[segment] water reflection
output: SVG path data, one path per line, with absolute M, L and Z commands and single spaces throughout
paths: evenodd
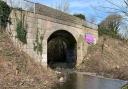
M 76 76 L 78 75 L 74 74 L 71 74 L 66 77 L 66 81 L 62 83 L 58 83 L 53 89 L 78 89 L 76 88 L 77 86 L 76 82 L 77 84 L 76 80 L 77 82 L 77 77 Z
M 118 80 L 112 80 L 108 79 L 100 78 L 93 76 L 91 76 L 83 74 L 77 73 L 78 74 L 74 73 L 72 73 L 67 76 L 67 80 L 63 83 L 59 83 L 52 89 L 121 89 L 121 88 L 125 83 L 126 85 L 126 81 Z

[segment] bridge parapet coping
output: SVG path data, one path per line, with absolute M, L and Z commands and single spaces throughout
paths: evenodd
M 63 12 L 56 9 L 54 9 L 50 7 L 37 3 L 35 5 L 35 13 L 38 14 L 46 16 L 60 20 L 68 22 L 72 24 L 82 25 L 86 27 L 94 29 L 98 29 L 98 26 L 95 24 L 82 20 L 74 16 Z
M 35 3 L 31 1 L 26 0 L 22 0 L 15 2 L 16 1 L 11 2 L 14 4 L 11 4 L 9 0 L 5 0 L 3 1 L 7 2 L 8 5 L 14 8 L 22 8 L 22 10 L 26 10 L 25 11 L 33 13 L 42 15 L 43 16 L 47 16 L 48 19 L 48 17 L 53 18 L 55 19 L 53 20 L 57 20 L 55 21 L 62 24 L 64 23 L 65 25 L 65 22 L 73 26 L 76 26 L 77 23 L 77 27 L 79 25 L 94 29 L 98 29 L 98 26 L 94 24 L 90 23 L 86 21 L 84 21 L 74 16 L 63 12 L 53 8 L 49 7 L 48 6 L 37 3 Z M 31 16 L 35 16 L 33 15 L 32 15 L 29 13 Z M 19 6 L 16 5 L 19 3 Z
M 38 14 L 44 15 L 47 16 L 61 20 L 62 20 L 76 24 L 82 25 L 82 20 L 76 17 L 63 12 L 56 9 L 54 9 L 45 5 L 44 5 L 37 3 L 35 5 L 35 13 Z

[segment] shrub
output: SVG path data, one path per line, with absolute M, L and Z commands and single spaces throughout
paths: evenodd
M 16 31 L 17 35 L 15 36 L 19 39 L 17 40 L 20 40 L 22 43 L 27 44 L 27 25 L 25 21 L 25 14 L 22 9 L 18 9 L 18 11 L 17 9 L 15 13 L 16 21 Z M 18 12 L 19 12 L 21 13 L 17 13 Z M 19 14 L 20 16 L 17 15 Z
M 128 84 L 127 84 L 120 89 L 128 89 Z
M 1 28 L 5 28 L 7 26 L 7 22 L 9 22 L 9 20 L 8 19 L 11 12 L 11 9 L 4 1 L 0 0 L 0 26 Z
M 42 45 L 43 37 L 39 35 L 39 30 L 37 28 L 36 38 L 34 44 L 33 42 L 34 47 L 34 51 L 36 51 L 38 55 L 40 53 L 41 56 L 43 51 L 43 49 L 42 51 L 43 47 Z
M 115 32 L 114 32 L 111 30 L 106 29 L 104 28 L 100 28 L 99 26 L 98 32 L 99 36 L 101 36 L 105 35 L 109 36 L 113 38 L 119 38 L 119 35 Z
M 26 44 L 27 42 L 27 32 L 25 27 L 22 21 L 20 20 L 18 20 L 17 23 L 16 31 L 17 33 L 17 38 L 22 42 Z
M 72 16 L 75 16 L 81 19 L 86 20 L 86 19 L 85 15 L 81 14 L 75 14 Z

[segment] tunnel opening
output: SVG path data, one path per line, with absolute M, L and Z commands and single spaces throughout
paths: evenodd
M 47 51 L 47 55 L 48 59 L 47 62 L 49 67 L 53 69 L 58 68 L 74 68 L 76 64 L 76 60 L 77 56 L 76 57 L 77 52 L 76 47 L 77 44 L 75 39 L 72 34 L 64 30 L 61 30 L 57 31 L 52 34 L 51 35 L 48 39 L 47 42 L 47 47 L 48 45 Z

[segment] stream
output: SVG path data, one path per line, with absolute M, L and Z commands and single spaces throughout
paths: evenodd
M 69 69 L 69 72 L 58 72 L 58 75 L 62 77 L 57 78 L 59 79 L 59 82 L 51 89 L 122 89 L 120 88 L 128 82 L 126 81 L 115 79 L 111 79 L 95 76 L 85 74 L 87 73 L 77 72 L 71 72 Z

